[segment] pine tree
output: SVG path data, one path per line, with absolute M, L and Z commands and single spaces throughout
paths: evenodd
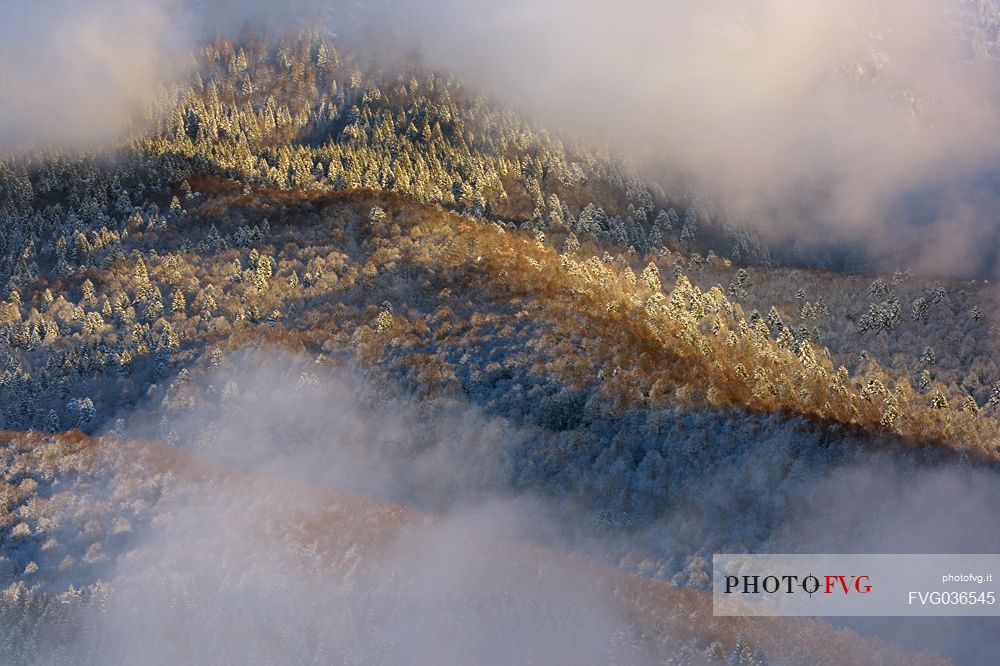
M 46 416 L 43 428 L 47 433 L 55 433 L 60 431 L 61 427 L 60 420 L 57 413 L 53 410 L 50 409 Z
M 891 287 L 881 278 L 877 278 L 870 286 L 868 293 L 869 297 L 874 300 L 885 300 L 889 298 L 892 293 Z
M 993 383 L 991 391 L 986 404 L 986 408 L 993 408 L 1000 405 L 1000 381 Z
M 69 405 L 69 411 L 77 415 L 77 427 L 83 430 L 96 421 L 97 413 L 92 398 L 86 397 L 84 398 L 77 398 L 72 400 Z
M 693 210 L 689 212 L 685 219 L 680 238 L 685 245 L 686 250 L 687 248 L 689 251 L 695 239 L 696 229 L 696 223 L 697 217 L 693 214 Z
M 936 355 L 934 351 L 931 347 L 927 346 L 922 350 L 919 361 L 926 366 L 933 366 L 936 362 Z
M 960 407 L 961 411 L 966 413 L 975 418 L 978 418 L 981 414 L 981 410 L 974 396 L 969 395 L 965 397 Z
M 176 314 L 179 313 L 184 313 L 186 310 L 186 301 L 183 292 L 178 288 L 173 291 L 171 298 L 171 311 Z
M 564 241 L 562 247 L 562 253 L 566 254 L 580 251 L 581 246 L 575 233 L 570 232 Z
M 649 262 L 641 274 L 640 279 L 642 283 L 647 289 L 655 294 L 662 292 L 662 287 L 659 270 L 654 262 Z
M 738 270 L 734 279 L 730 284 L 728 289 L 728 293 L 731 297 L 736 298 L 744 301 L 749 295 L 747 291 L 750 283 L 749 273 L 742 268 Z
M 133 274 L 134 285 L 138 300 L 147 300 L 151 286 L 146 265 L 142 257 L 139 257 L 136 262 Z
M 262 255 L 257 258 L 254 276 L 255 286 L 260 290 L 266 289 L 273 274 L 270 258 Z
M 920 372 L 918 383 L 918 388 L 921 392 L 925 392 L 931 387 L 932 383 L 932 378 L 929 370 L 925 369 Z
M 782 319 L 775 306 L 772 305 L 769 310 L 765 321 L 774 336 L 786 328 L 785 327 Z

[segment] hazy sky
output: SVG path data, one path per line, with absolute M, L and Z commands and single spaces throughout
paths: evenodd
M 996 131 L 997 70 L 992 66 L 972 65 L 958 33 L 952 0 L 702 0 L 624 0 L 614 3 L 583 3 L 566 0 L 515 0 L 501 4 L 475 0 L 443 0 L 409 6 L 415 15 L 406 23 L 428 39 L 431 62 L 460 71 L 473 81 L 512 95 L 547 119 L 578 127 L 656 162 L 666 172 L 693 175 L 738 218 L 752 218 L 757 228 L 798 237 L 841 237 L 871 244 L 875 251 L 911 244 L 917 269 L 946 271 L 964 258 L 975 260 L 983 241 L 993 236 L 996 201 L 994 187 L 973 186 L 1000 163 L 1000 135 Z M 903 224 L 901 218 L 939 223 L 918 228 Z
M 192 18 L 174 11 L 177 4 L 168 0 L 89 0 L 85 2 L 8 0 L 0 5 L 0 147 L 16 142 L 56 142 L 111 139 L 119 133 L 127 120 L 156 89 L 157 85 L 180 73 L 191 60 L 182 57 L 191 37 L 186 22 Z
M 623 0 L 614 3 L 567 0 L 417 0 L 372 0 L 368 2 L 295 0 L 277 5 L 259 0 L 91 0 L 87 2 L 9 0 L 0 9 L 0 141 L 71 137 L 103 138 L 120 130 L 125 117 L 161 82 L 181 73 L 191 62 L 185 51 L 208 34 L 259 22 L 277 28 L 293 28 L 302 16 L 320 17 L 344 37 L 359 36 L 357 19 L 369 27 L 358 40 L 384 54 L 418 44 L 432 65 L 461 73 L 474 85 L 496 93 L 543 119 L 604 140 L 653 164 L 670 185 L 679 173 L 695 179 L 738 219 L 751 219 L 758 229 L 803 240 L 841 238 L 864 244 L 875 253 L 905 248 L 917 269 L 940 272 L 983 260 L 981 248 L 993 240 L 997 206 L 993 175 L 1000 172 L 1000 139 L 994 102 L 998 85 L 995 66 L 970 63 L 954 10 L 963 0 Z

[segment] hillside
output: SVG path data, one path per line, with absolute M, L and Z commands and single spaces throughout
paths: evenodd
M 1000 378 L 996 289 L 989 282 L 910 274 L 836 273 L 808 264 L 781 266 L 774 257 L 809 256 L 769 246 L 695 190 L 659 182 L 612 150 L 545 129 L 451 77 L 415 62 L 376 65 L 316 32 L 292 38 L 217 40 L 198 49 L 189 81 L 164 86 L 118 143 L 74 150 L 26 144 L 0 157 L 0 622 L 0 661 L 7 663 L 125 663 L 178 643 L 160 662 L 375 663 L 944 663 L 944 655 L 974 663 L 984 655 L 970 638 L 985 625 L 960 625 L 948 640 L 836 628 L 825 623 L 712 618 L 708 591 L 714 552 L 987 552 L 1000 546 L 992 511 L 1000 462 Z
M 987 321 L 991 291 L 973 283 L 954 297 L 939 283 L 921 285 L 912 278 L 875 279 L 868 291 L 873 303 L 866 314 L 852 308 L 867 281 L 802 271 L 791 281 L 802 293 L 779 295 L 769 308 L 760 296 L 787 280 L 780 270 L 757 277 L 716 260 L 701 264 L 669 250 L 647 257 L 608 254 L 609 246 L 577 238 L 566 226 L 528 233 L 378 193 L 314 194 L 291 190 L 247 190 L 218 179 L 194 180 L 198 193 L 168 221 L 130 220 L 107 251 L 96 242 L 90 260 L 99 265 L 51 281 L 46 275 L 13 291 L 4 308 L 9 370 L 4 385 L 9 423 L 27 428 L 94 427 L 116 416 L 116 396 L 143 396 L 166 375 L 257 338 L 330 356 L 348 356 L 426 397 L 457 392 L 501 414 L 554 430 L 638 410 L 714 408 L 723 413 L 799 415 L 833 427 L 855 427 L 869 436 L 940 445 L 985 459 L 995 458 L 997 391 L 979 375 L 996 376 Z M 969 350 L 942 354 L 943 368 L 909 336 L 933 344 L 959 332 Z M 898 292 L 919 296 L 925 312 L 907 325 L 899 314 Z M 87 378 L 88 394 L 73 395 L 70 372 Z M 866 359 L 852 358 L 862 344 L 872 345 Z M 807 290 L 819 294 L 815 304 L 806 299 Z
M 718 663 L 732 653 L 744 663 L 790 659 L 819 664 L 857 663 L 872 658 L 886 664 L 946 664 L 932 655 L 911 653 L 809 619 L 786 623 L 758 618 L 711 618 L 711 598 L 548 550 L 497 541 L 456 518 L 420 514 L 398 507 L 259 475 L 245 476 L 215 467 L 206 467 L 166 446 L 115 439 L 94 440 L 73 432 L 58 436 L 28 436 L 6 433 L 2 437 L 4 523 L 16 522 L 15 538 L 5 540 L 0 563 L 9 570 L 29 560 L 23 579 L 0 594 L 0 616 L 7 628 L 0 650 L 6 663 L 79 663 L 80 659 L 174 663 L 178 660 L 323 661 L 334 648 L 355 664 L 391 661 L 505 663 L 544 656 L 549 663 L 603 663 L 605 658 L 637 663 Z M 482 617 L 504 628 L 507 636 L 471 638 L 461 630 L 474 631 Z M 257 600 L 236 614 L 222 600 L 232 595 Z M 201 636 L 226 634 L 206 652 Z M 94 579 L 112 569 L 118 572 L 109 583 Z M 138 645 L 128 632 L 139 630 L 147 643 Z M 207 587 L 197 576 L 211 577 L 219 588 Z M 184 548 L 162 535 L 176 535 L 184 538 Z M 432 596 L 420 588 L 434 584 Z M 78 561 L 71 553 L 86 551 Z

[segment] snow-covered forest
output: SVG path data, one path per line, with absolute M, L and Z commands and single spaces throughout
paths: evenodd
M 112 143 L 71 147 L 24 142 L 0 154 L 0 659 L 5 663 L 864 663 L 945 663 L 923 647 L 976 663 L 977 646 L 865 636 L 816 621 L 783 624 L 712 619 L 708 594 L 713 552 L 893 551 L 900 524 L 917 526 L 905 548 L 948 552 L 997 550 L 1000 539 L 990 504 L 1000 486 L 1000 296 L 991 282 L 885 268 L 873 254 L 794 248 L 724 212 L 702 188 L 667 182 L 613 147 L 530 120 L 505 102 L 421 61 L 378 63 L 317 28 L 274 39 L 258 35 L 213 39 L 190 54 L 190 73 L 157 89 Z M 981 1 L 969 42 L 982 59 L 996 53 L 996 7 Z

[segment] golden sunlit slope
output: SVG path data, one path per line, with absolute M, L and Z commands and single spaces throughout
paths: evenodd
M 455 82 L 417 67 L 368 68 L 318 35 L 207 44 L 191 57 L 198 73 L 162 91 L 134 136 L 91 155 L 27 150 L 0 159 L 0 587 L 0 661 L 19 663 L 146 663 L 154 652 L 166 663 L 610 663 L 916 663 L 922 658 L 819 622 L 713 619 L 707 594 L 712 552 L 864 552 L 994 549 L 1000 538 L 992 516 L 1000 451 L 1000 295 L 984 281 L 852 275 L 773 265 L 769 250 L 706 201 L 676 199 L 600 147 L 572 145 Z M 956 637 L 906 642 L 960 653 L 975 624 Z M 833 255 L 811 265 L 842 265 Z
M 873 453 L 911 467 L 950 461 L 989 466 L 997 460 L 997 414 L 941 384 L 915 390 L 908 375 L 869 360 L 852 375 L 819 346 L 781 323 L 750 315 L 718 286 L 695 287 L 684 271 L 707 275 L 684 257 L 668 252 L 642 258 L 585 242 L 580 246 L 564 227 L 549 229 L 549 236 L 467 217 L 386 193 L 257 189 L 213 177 L 192 181 L 193 194 L 169 226 L 138 218 L 121 233 L 90 243 L 95 267 L 65 277 L 40 276 L 0 306 L 17 370 L 7 375 L 6 415 L 42 430 L 114 428 L 154 406 L 167 411 L 154 435 L 176 441 L 170 420 L 200 406 L 223 402 L 230 391 L 225 378 L 211 391 L 198 395 L 187 382 L 223 365 L 227 352 L 262 343 L 306 354 L 323 367 L 358 367 L 383 400 L 405 395 L 426 406 L 461 403 L 522 429 L 490 450 L 506 462 L 480 472 L 496 487 L 530 488 L 582 501 L 610 525 L 640 525 L 691 504 L 704 516 L 705 538 L 683 535 L 700 554 L 759 547 L 785 512 L 783 488 L 807 502 L 809 495 L 798 482 L 850 462 L 867 465 Z M 747 530 L 741 513 L 760 509 L 763 526 Z M 455 452 L 472 466 L 476 454 L 460 447 Z M 745 465 L 755 465 L 759 474 L 742 474 Z M 726 492 L 705 493 L 720 482 Z
M 172 333 L 204 349 L 203 337 L 239 343 L 258 337 L 300 344 L 313 351 L 350 353 L 373 365 L 397 365 L 413 387 L 425 393 L 449 387 L 470 392 L 474 377 L 456 381 L 455 349 L 494 348 L 539 375 L 551 377 L 616 414 L 673 403 L 712 408 L 801 415 L 820 422 L 862 430 L 890 441 L 932 442 L 991 459 L 997 455 L 998 424 L 960 396 L 940 395 L 940 404 L 914 389 L 909 379 L 870 362 L 862 375 L 850 375 L 819 346 L 751 318 L 718 287 L 701 291 L 684 275 L 685 260 L 670 253 L 644 258 L 611 256 L 595 245 L 564 250 L 566 231 L 556 229 L 549 238 L 476 221 L 384 193 L 312 194 L 290 191 L 260 191 L 247 196 L 216 180 L 199 184 L 209 194 L 178 233 L 196 237 L 214 223 L 221 234 L 237 231 L 228 220 L 243 218 L 245 227 L 269 219 L 269 236 L 248 248 L 233 248 L 199 255 L 171 253 L 148 268 L 163 293 L 180 291 L 192 302 L 182 323 L 163 315 Z M 133 265 L 125 261 L 94 277 L 100 295 L 128 291 Z M 201 308 L 210 289 L 219 313 Z

